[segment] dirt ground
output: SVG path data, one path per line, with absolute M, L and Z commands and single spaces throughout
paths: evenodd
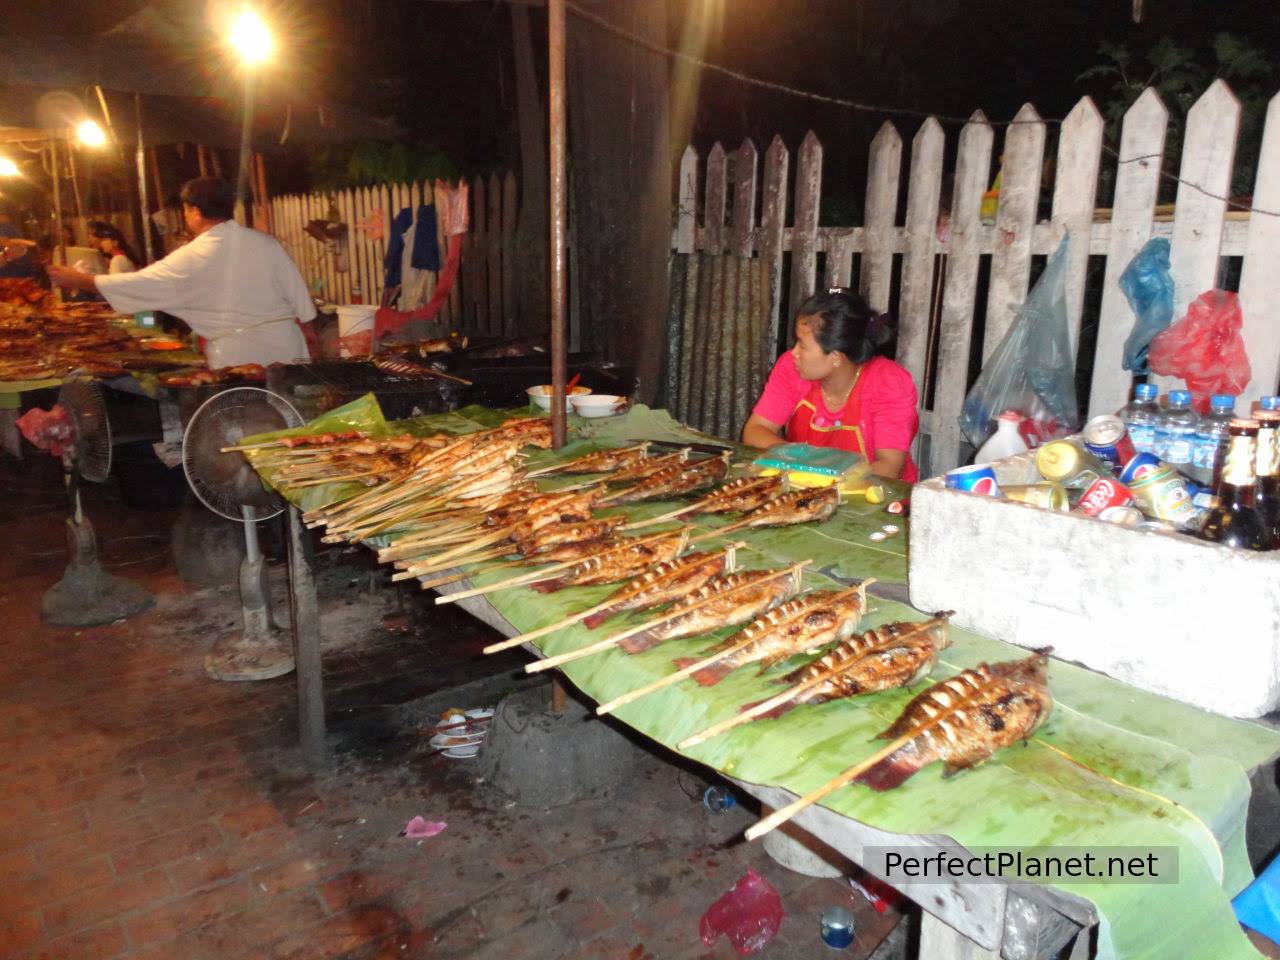
M 87 498 L 106 568 L 142 582 L 157 598 L 152 610 L 128 622 L 84 630 L 52 628 L 39 621 L 40 595 L 61 575 L 63 498 L 57 473 L 41 462 L 20 470 L 0 464 L 0 533 L 9 547 L 0 558 L 0 895 L 0 958 L 220 958 L 528 957 L 665 958 L 736 956 L 725 939 L 704 947 L 697 928 L 700 915 L 751 867 L 777 888 L 786 913 L 779 935 L 758 955 L 779 960 L 825 955 L 817 924 L 821 909 L 843 903 L 857 915 L 858 942 L 842 956 L 878 958 L 902 956 L 908 928 L 895 910 L 879 915 L 841 880 L 815 880 L 787 871 L 739 837 L 754 815 L 740 806 L 715 817 L 702 808 L 703 773 L 654 758 L 621 791 L 550 810 L 525 808 L 478 782 L 474 763 L 433 754 L 422 731 L 442 706 L 481 706 L 520 684 L 521 653 L 494 661 L 477 653 L 493 636 L 464 613 L 430 610 L 412 588 L 392 588 L 362 553 L 323 552 L 319 561 L 332 770 L 317 777 L 303 767 L 297 745 L 293 678 L 250 684 L 217 683 L 204 677 L 201 659 L 212 640 L 239 626 L 236 586 L 194 589 L 177 577 L 168 547 L 174 511 L 128 508 L 115 487 L 93 488 Z M 411 817 L 448 823 L 443 833 L 420 841 L 400 836 Z M 273 563 L 272 582 L 279 589 L 284 569 Z

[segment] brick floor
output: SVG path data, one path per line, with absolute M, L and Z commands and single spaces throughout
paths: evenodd
M 337 755 L 332 773 L 311 777 L 297 755 L 292 678 L 253 684 L 221 684 L 205 679 L 201 659 L 209 641 L 238 622 L 235 589 L 195 591 L 179 582 L 165 554 L 169 515 L 125 510 L 108 489 L 94 489 L 89 505 L 107 568 L 143 581 L 158 596 L 155 609 L 127 623 L 83 630 L 51 629 L 38 620 L 39 597 L 61 575 L 61 499 L 54 488 L 32 488 L 0 510 L 0 536 L 22 548 L 0 559 L 0 813 L 0 960 L 200 960 L 428 957 L 505 958 L 726 958 L 736 956 L 724 939 L 707 949 L 698 938 L 699 915 L 751 865 L 776 885 L 789 912 L 781 935 L 761 955 L 775 960 L 822 955 L 813 904 L 847 902 L 857 911 L 868 946 L 892 927 L 836 881 L 815 881 L 783 871 L 756 846 L 733 842 L 751 818 L 741 807 L 713 819 L 698 805 L 690 774 L 664 765 L 619 797 L 591 799 L 552 812 L 513 807 L 472 781 L 467 765 L 429 754 L 403 708 L 423 692 L 466 679 L 488 634 L 475 627 L 404 627 L 404 616 L 380 620 L 393 598 L 390 589 L 369 595 L 363 558 L 328 553 L 321 558 L 330 728 Z M 443 834 L 420 842 L 398 836 L 407 820 L 418 814 L 450 824 Z M 11 489 L 25 481 L 0 472 Z

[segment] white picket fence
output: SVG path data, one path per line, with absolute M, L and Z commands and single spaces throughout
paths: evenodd
M 416 225 L 419 205 L 435 203 L 437 211 L 443 209 L 443 200 L 430 182 L 380 185 L 325 193 L 277 196 L 270 203 L 270 231 L 282 244 L 309 284 L 319 281 L 324 298 L 335 303 L 351 303 L 353 287 L 359 285 L 363 303 L 381 303 L 385 274 L 383 262 L 389 242 L 392 222 L 401 209 L 410 208 Z M 462 261 L 456 282 L 437 323 L 440 331 L 456 331 L 479 335 L 513 336 L 516 313 L 516 277 L 515 232 L 518 214 L 516 182 L 511 171 L 502 176 L 476 177 L 471 181 L 469 229 L 463 241 Z M 325 220 L 334 204 L 346 229 L 347 270 L 340 270 L 339 257 L 322 242 L 305 233 L 306 224 L 315 219 Z M 432 298 L 439 273 L 429 275 L 419 298 L 424 303 Z M 448 244 L 441 228 L 437 230 L 442 266 Z M 420 304 L 401 301 L 394 305 L 407 310 Z M 370 230 L 381 215 L 381 230 Z
M 900 211 L 903 141 L 896 127 L 886 122 L 871 142 L 863 226 L 818 226 L 824 149 L 811 131 L 798 148 L 791 227 L 785 224 L 790 153 L 777 136 L 765 152 L 760 220 L 756 219 L 758 155 L 750 139 L 729 156 L 718 143 L 706 155 L 701 226 L 696 219 L 699 157 L 691 146 L 684 151 L 679 172 L 679 204 L 671 248 L 678 254 L 727 253 L 765 259 L 773 303 L 763 349 L 775 353 L 780 324 L 789 324 L 796 306 L 816 288 L 822 259 L 822 286 L 856 285 L 876 310 L 888 310 L 898 257 L 898 360 L 913 374 L 923 402 L 932 389 L 932 405 L 921 411 L 922 465 L 935 474 L 958 464 L 962 442 L 957 420 L 968 385 L 981 262 L 990 259 L 981 354 L 985 362 L 1008 329 L 1028 289 L 1033 257 L 1052 254 L 1065 232 L 1071 236 L 1068 298 L 1073 347 L 1080 339 L 1089 256 L 1106 258 L 1088 414 L 1114 411 L 1128 400 L 1132 376 L 1121 367 L 1122 347 L 1135 319 L 1116 281 L 1134 255 L 1153 236 L 1170 237 L 1176 319 L 1198 295 L 1222 282 L 1224 258 L 1243 257 L 1239 290 L 1244 316 L 1244 336 L 1254 375 L 1239 410 L 1259 395 L 1275 392 L 1280 370 L 1280 215 L 1280 106 L 1280 95 L 1269 104 L 1251 214 L 1227 213 L 1241 106 L 1226 84 L 1217 80 L 1188 113 L 1173 218 L 1155 216 L 1169 113 L 1154 90 L 1147 89 L 1125 115 L 1118 158 L 1103 151 L 1104 120 L 1089 97 L 1081 100 L 1060 125 L 1050 219 L 1038 220 L 1048 127 L 1029 104 L 1003 130 L 1002 186 L 994 224 L 981 222 L 980 203 L 992 180 L 996 130 L 979 111 L 961 129 L 955 156 L 949 231 L 938 227 L 947 136 L 938 120 L 927 119 L 911 138 L 904 211 Z M 1115 200 L 1110 211 L 1094 210 L 1102 163 L 1115 166 Z M 787 259 L 790 290 L 781 289 Z

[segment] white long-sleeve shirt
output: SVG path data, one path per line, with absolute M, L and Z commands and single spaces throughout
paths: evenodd
M 207 352 L 210 368 L 252 363 L 294 362 L 308 358 L 307 346 L 295 319 L 311 321 L 317 313 L 301 274 L 275 238 L 229 220 L 214 226 L 163 259 L 137 272 L 96 277 L 98 290 L 117 312 L 128 313 L 159 309 L 179 317 L 208 342 Z

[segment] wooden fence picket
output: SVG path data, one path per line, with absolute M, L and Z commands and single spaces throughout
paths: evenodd
M 817 230 L 820 205 L 823 147 L 811 130 L 806 134 L 798 152 L 794 221 L 791 250 L 790 302 L 786 321 L 790 321 L 799 305 L 814 292 L 816 276 Z
M 726 211 L 727 189 L 727 159 L 722 145 L 717 141 L 709 152 L 706 164 L 706 174 L 704 222 L 704 250 L 714 255 L 720 255 L 724 249 L 724 230 Z
M 731 253 L 740 258 L 750 258 L 752 254 L 755 220 L 757 151 L 753 142 L 748 137 L 734 154 L 732 219 L 729 237 L 729 248 Z
M 1062 122 L 1058 152 L 1051 220 L 1063 229 L 1069 237 L 1066 295 L 1070 341 L 1074 357 L 1079 340 L 1088 267 L 1090 233 L 1092 228 L 1105 123 L 1092 100 L 1088 96 L 1079 102 Z
M 883 312 L 888 310 L 895 240 L 894 231 L 898 202 L 903 140 L 891 122 L 885 121 L 871 142 L 867 178 L 863 253 L 859 281 L 859 290 L 874 311 Z
M 789 171 L 789 154 L 782 139 L 775 135 L 765 155 L 761 225 L 759 243 L 760 258 L 764 261 L 767 276 L 768 326 L 762 338 L 762 362 L 767 370 L 771 367 L 780 334 L 782 294 L 781 283 L 783 260 L 783 244 L 787 203 L 786 191 Z
M 930 340 L 930 322 L 934 282 L 938 224 L 945 142 L 945 135 L 937 119 L 928 118 L 912 140 L 906 219 L 906 247 L 902 268 L 902 291 L 900 296 L 897 359 L 911 374 L 922 394 L 925 389 L 927 351 Z
M 1273 393 L 1280 378 L 1280 271 L 1275 267 L 1280 260 L 1280 217 L 1273 214 L 1280 209 L 1280 93 L 1271 100 L 1267 110 L 1252 202 L 1258 211 L 1249 221 L 1248 239 L 1239 291 L 1244 324 L 1243 338 L 1251 364 L 1252 378 L 1237 409 L 1243 412 L 1260 396 Z
M 675 246 L 676 251 L 681 254 L 693 254 L 696 248 L 697 200 L 697 179 L 698 159 L 696 151 L 690 144 L 682 154 L 678 177 Z

